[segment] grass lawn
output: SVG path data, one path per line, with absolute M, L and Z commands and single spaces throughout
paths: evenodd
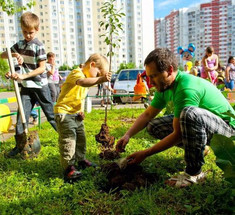
M 15 143 L 13 138 L 1 145 L 0 160 L 0 214 L 25 214 L 61 214 L 65 215 L 76 214 L 151 214 L 155 215 L 176 214 L 180 215 L 185 214 L 219 215 L 232 213 L 227 210 L 231 204 L 231 198 L 229 198 L 229 193 L 231 189 L 230 185 L 224 180 L 222 171 L 216 166 L 213 152 L 208 155 L 205 159 L 206 163 L 203 167 L 203 171 L 208 171 L 208 176 L 206 182 L 201 185 L 196 185 L 183 189 L 172 188 L 165 185 L 164 181 L 176 173 L 184 170 L 184 166 L 183 159 L 184 153 L 182 149 L 174 147 L 164 152 L 160 153 L 148 158 L 141 164 L 148 173 L 157 173 L 158 177 L 157 182 L 148 187 L 143 187 L 134 191 L 123 190 L 118 193 L 109 193 L 102 191 L 101 186 L 106 180 L 105 175 L 98 169 L 89 169 L 83 170 L 83 176 L 81 180 L 72 185 L 64 182 L 59 160 L 59 155 L 57 139 L 58 135 L 51 127 L 48 122 L 42 124 L 42 128 L 39 133 L 42 149 L 38 157 L 32 160 L 10 159 L 4 159 L 4 152 L 9 150 L 14 147 Z M 96 143 L 94 135 L 98 134 L 102 123 L 104 122 L 104 110 L 93 110 L 90 114 L 86 114 L 85 123 L 87 139 L 87 158 L 99 164 L 105 163 L 108 161 L 101 160 L 98 155 L 100 152 L 99 144 Z M 111 134 L 118 140 L 132 124 L 133 119 L 143 112 L 143 109 L 121 109 L 108 112 L 108 124 Z M 123 157 L 137 150 L 152 146 L 156 141 L 144 131 L 143 131 L 130 140 L 125 153 L 121 155 Z

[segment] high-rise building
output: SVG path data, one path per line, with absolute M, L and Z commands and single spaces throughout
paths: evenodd
M 226 65 L 228 57 L 231 55 L 235 55 L 235 43 L 233 39 L 235 35 L 235 9 L 234 0 L 213 0 L 207 3 L 201 4 L 196 7 L 179 9 L 178 11 L 172 11 L 169 15 L 164 18 L 159 19 L 155 20 L 155 29 L 159 30 L 155 32 L 155 47 L 166 47 L 170 49 L 176 53 L 178 45 L 184 47 L 182 48 L 187 48 L 189 43 L 193 43 L 196 47 L 195 54 L 195 59 L 201 59 L 205 53 L 206 47 L 211 46 L 214 48 L 215 52 L 219 57 L 222 63 Z M 165 43 L 159 42 L 164 40 L 165 36 Z
M 103 15 L 100 9 L 106 0 L 38 0 L 35 7 L 30 10 L 40 17 L 40 28 L 38 37 L 43 43 L 47 52 L 51 51 L 56 54 L 57 63 L 60 65 L 65 64 L 70 66 L 82 63 L 88 58 L 90 54 L 97 52 L 106 55 L 109 47 L 104 43 L 104 37 L 99 36 L 105 33 L 105 29 L 100 27 L 99 22 L 104 20 Z M 112 59 L 112 70 L 114 71 L 119 67 L 120 63 L 125 63 L 134 62 L 137 67 L 143 66 L 143 62 L 148 53 L 154 48 L 154 11 L 153 0 L 117 0 L 115 3 L 117 8 L 126 15 L 119 20 L 123 25 L 123 32 L 121 31 L 115 36 L 121 38 L 120 46 L 114 49 L 115 54 Z M 21 29 L 20 28 L 19 19 L 22 13 L 18 13 L 10 17 L 4 12 L 0 12 L 0 36 L 1 34 L 0 52 L 6 47 L 8 40 L 10 45 L 14 44 L 17 40 L 22 39 Z M 13 0 L 19 4 L 25 4 L 28 0 Z

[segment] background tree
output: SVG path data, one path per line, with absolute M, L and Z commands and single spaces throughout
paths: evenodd
M 59 67 L 59 71 L 61 71 L 72 70 L 67 64 L 63 64 L 63 65 Z
M 6 88 L 7 85 L 8 90 L 14 89 L 13 88 L 13 82 L 8 80 L 5 78 L 5 74 L 9 71 L 9 66 L 7 60 L 3 59 L 0 56 L 0 75 L 2 87 L 1 85 L 0 87 L 3 88 L 1 87 Z
M 32 7 L 36 5 L 36 1 L 32 0 L 31 0 L 27 3 L 25 5 L 21 5 L 14 2 L 14 0 L 0 0 L 0 8 L 9 15 L 12 15 L 18 12 L 25 10 L 27 10 L 27 9 Z
M 136 68 L 136 64 L 132 62 L 128 62 L 130 63 L 125 64 L 127 63 L 121 63 L 117 71 L 117 74 L 119 74 L 121 70 L 126 69 L 131 69 Z

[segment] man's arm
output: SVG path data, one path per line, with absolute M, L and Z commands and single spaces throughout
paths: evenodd
M 145 150 L 139 151 L 127 157 L 128 161 L 129 160 L 128 164 L 137 164 L 142 162 L 147 157 L 157 153 L 165 150 L 181 142 L 181 133 L 180 129 L 179 118 L 174 118 L 173 121 L 173 129 L 174 129 L 172 133 L 164 138 L 153 146 Z
M 140 115 L 132 126 L 118 142 L 117 141 L 116 150 L 119 152 L 123 152 L 125 151 L 125 147 L 129 141 L 130 138 L 145 128 L 149 122 L 151 120 L 162 110 L 158 109 L 157 109 L 151 106 L 149 106 L 145 111 L 145 112 Z

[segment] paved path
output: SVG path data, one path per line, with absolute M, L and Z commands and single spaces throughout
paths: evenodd
M 105 108 L 100 106 L 101 98 L 96 98 L 95 96 L 97 92 L 97 87 L 92 87 L 89 89 L 88 96 L 92 96 L 90 97 L 92 104 L 92 109 L 102 109 L 104 110 Z M 115 106 L 112 107 L 112 108 L 116 109 L 125 108 L 143 108 L 143 104 L 136 102 L 135 103 L 129 104 L 119 104 Z M 13 136 L 15 132 L 14 130 L 14 126 L 12 126 L 9 131 L 8 133 L 1 134 L 0 136 L 0 140 L 1 142 L 6 140 Z M 1 93 L 0 94 L 0 99 L 6 98 L 15 97 L 15 93 L 13 92 L 3 92 Z M 16 112 L 18 107 L 17 103 L 9 103 L 7 104 L 6 104 L 9 108 L 11 112 Z M 42 110 L 41 113 L 41 122 L 45 122 L 46 120 L 46 118 Z M 13 125 L 16 124 L 16 117 L 15 115 L 10 117 L 12 117 L 12 123 Z M 29 128 L 33 127 L 33 125 L 31 124 L 29 124 Z M 111 108 L 110 104 L 108 107 L 109 109 Z M 32 120 L 33 119 L 28 120 L 31 122 Z

